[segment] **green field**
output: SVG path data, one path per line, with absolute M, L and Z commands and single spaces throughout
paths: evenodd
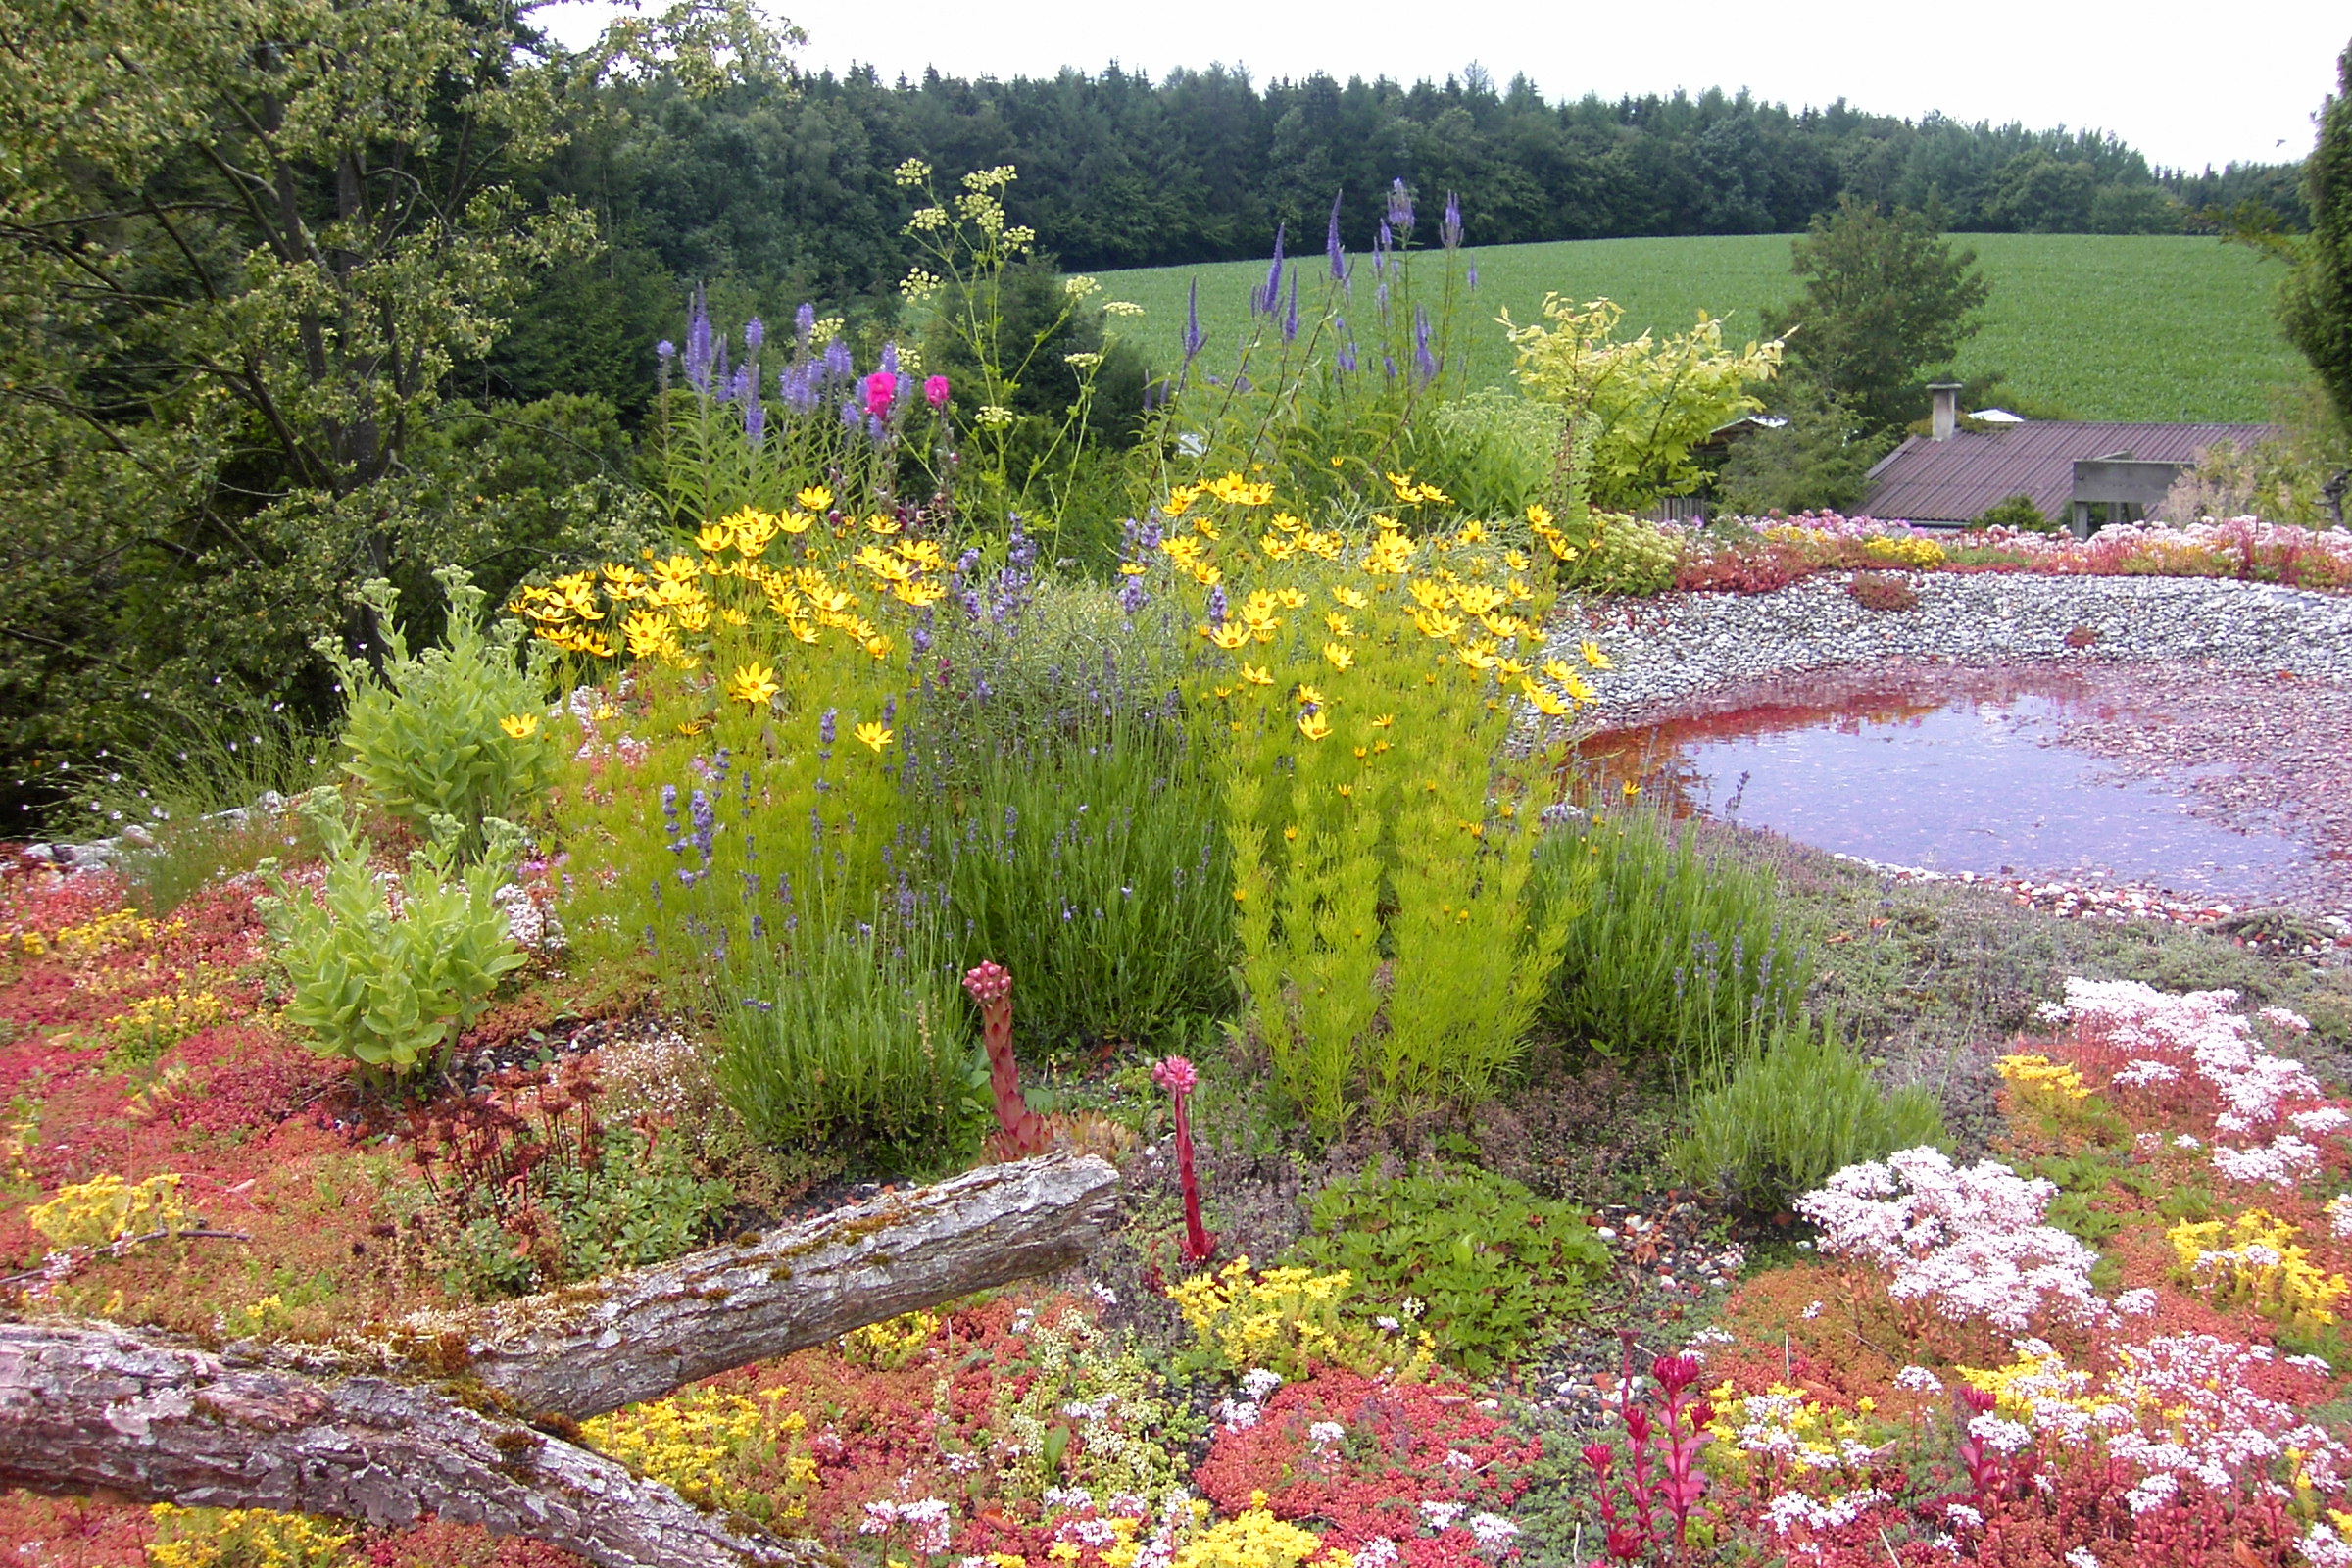
M 2303 362 L 2278 334 L 2270 307 L 2280 267 L 2248 249 L 2195 236 L 1960 235 L 1977 252 L 1992 287 L 1983 329 L 1962 353 L 1962 373 L 2005 370 L 2016 393 L 2080 418 L 2132 420 L 2259 420 L 2274 417 L 2276 394 L 2303 374 Z M 1533 319 L 1547 289 L 1582 299 L 1604 295 L 1626 307 L 1628 329 L 1673 330 L 1690 324 L 1701 307 L 1726 318 L 1735 338 L 1754 334 L 1764 309 L 1794 295 L 1788 235 L 1579 241 L 1478 249 L 1482 317 L 1506 307 L 1519 321 Z M 1264 275 L 1264 262 L 1102 272 L 1105 297 L 1132 300 L 1148 312 L 1128 329 L 1142 333 L 1156 364 L 1178 359 L 1189 282 L 1198 276 L 1209 364 L 1230 353 L 1247 319 L 1247 294 Z M 1472 371 L 1486 381 L 1503 380 L 1509 367 L 1498 327 L 1489 327 L 1478 344 Z M 1312 286 L 1324 271 L 1320 254 L 1309 254 L 1303 282 Z

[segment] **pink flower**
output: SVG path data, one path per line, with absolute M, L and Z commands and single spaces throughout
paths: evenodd
M 1196 1086 L 1198 1081 L 1197 1071 L 1188 1058 L 1181 1056 L 1169 1056 L 1155 1065 L 1152 1072 L 1152 1081 L 1159 1086 L 1179 1095 L 1189 1094 Z
M 1008 996 L 1011 988 L 1011 978 L 1008 972 L 993 961 L 985 961 L 967 972 L 963 979 L 963 986 L 976 1002 L 984 1007 Z
M 951 396 L 950 382 L 946 376 L 936 374 L 927 378 L 923 387 L 924 396 L 930 407 L 936 410 L 943 408 Z
M 865 379 L 865 391 L 867 410 L 870 416 L 877 418 L 887 417 L 897 395 L 897 376 L 887 370 L 877 370 Z

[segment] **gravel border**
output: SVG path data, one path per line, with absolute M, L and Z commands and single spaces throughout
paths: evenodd
M 2196 662 L 2227 669 L 2352 684 L 2352 597 L 2232 579 L 1933 572 L 1908 576 L 1920 599 L 1916 610 L 1885 612 L 1866 610 L 1847 591 L 1845 574 L 1819 574 L 1770 594 L 1674 594 L 1647 601 L 1587 600 L 1568 604 L 1556 617 L 1545 655 L 1574 660 L 1579 643 L 1590 638 L 1614 665 L 1596 684 L 1596 713 L 1613 727 L 1641 711 L 1731 682 L 1790 671 L 1871 663 L 1893 658 L 1974 663 L 2047 662 Z

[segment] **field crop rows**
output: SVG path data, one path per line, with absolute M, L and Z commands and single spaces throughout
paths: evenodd
M 2003 369 L 2016 396 L 2079 418 L 2136 420 L 2259 420 L 2276 416 L 2276 400 L 2300 374 L 2300 361 L 2278 333 L 2270 306 L 2281 268 L 2249 250 L 2195 236 L 1960 235 L 1977 252 L 1993 288 L 1983 330 L 1964 350 L 1959 368 L 1967 376 Z M 1604 295 L 1626 307 L 1626 330 L 1671 331 L 1690 324 L 1700 308 L 1729 318 L 1729 335 L 1740 340 L 1760 332 L 1764 310 L 1794 295 L 1788 235 L 1565 241 L 1478 249 L 1480 318 L 1507 309 L 1516 320 L 1532 320 L 1547 288 L 1582 300 Z M 1197 277 L 1211 368 L 1230 353 L 1247 319 L 1246 295 L 1265 275 L 1263 262 L 1116 271 L 1102 274 L 1107 296 L 1140 303 L 1148 312 L 1136 325 L 1156 365 L 1178 360 L 1189 285 Z M 1478 333 L 1471 369 L 1480 381 L 1502 382 L 1510 363 L 1497 326 Z M 1309 257 L 1309 283 L 1322 265 Z

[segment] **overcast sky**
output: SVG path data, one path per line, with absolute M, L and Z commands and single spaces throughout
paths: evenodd
M 1840 98 L 1874 112 L 2107 128 L 2160 164 L 2188 167 L 2301 157 L 2314 140 L 2313 113 L 2335 82 L 2334 61 L 2352 35 L 2352 8 L 2337 0 L 2238 0 L 2230 4 L 2090 0 L 1621 0 L 1597 6 L 1568 0 L 1356 1 L 1348 5 L 1269 6 L 1261 0 L 1101 0 L 1088 4 L 973 0 L 802 0 L 770 6 L 809 34 L 801 62 L 810 70 L 871 63 L 887 80 L 931 67 L 959 75 L 1050 74 L 1065 65 L 1095 72 L 1111 61 L 1159 76 L 1177 66 L 1239 65 L 1259 80 L 1314 73 L 1440 79 L 1477 62 L 1500 83 L 1525 72 L 1549 98 L 1743 87 L 1793 108 Z M 609 0 L 577 0 L 549 17 L 561 36 L 580 40 Z

